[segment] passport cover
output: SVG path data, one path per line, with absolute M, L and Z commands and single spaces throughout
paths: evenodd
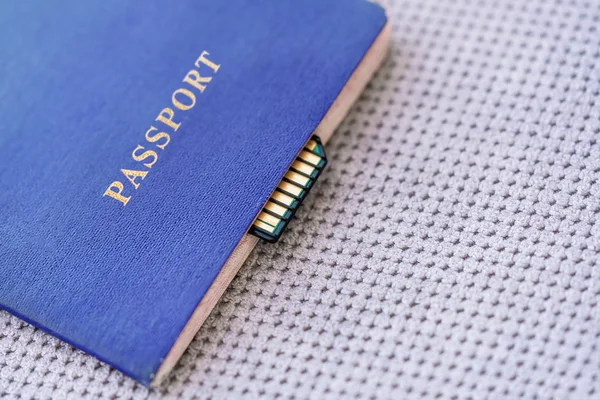
M 46 2 L 37 0 L 25 2 L 8 1 L 0 3 L 0 109 L 3 115 L 0 138 L 0 306 L 36 326 L 93 355 L 148 386 L 195 309 L 302 146 L 312 134 L 387 21 L 383 8 L 363 0 L 161 1 L 136 2 L 119 0 Z

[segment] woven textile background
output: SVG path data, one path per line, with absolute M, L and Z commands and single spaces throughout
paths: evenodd
M 479 1 L 423 0 L 388 2 L 387 6 L 394 29 L 391 55 L 327 147 L 331 163 L 294 223 L 277 245 L 259 244 L 196 338 L 169 380 L 160 390 L 150 391 L 88 356 L 5 313 L 0 311 L 0 397 L 28 399 L 94 398 L 137 399 L 149 397 L 233 399 L 241 398 L 350 399 L 456 398 L 565 399 L 600 398 L 600 265 L 600 118 L 600 2 L 567 0 Z

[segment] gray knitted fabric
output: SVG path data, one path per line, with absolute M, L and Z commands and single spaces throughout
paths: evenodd
M 600 271 L 598 263 L 600 248 L 600 145 L 600 5 L 597 0 L 449 1 L 393 1 L 386 2 L 394 29 L 391 55 L 327 147 L 331 163 L 285 236 L 277 245 L 259 244 L 198 335 L 167 383 L 159 390 L 150 391 L 102 363 L 5 313 L 0 311 L 0 396 L 10 398 L 142 398 L 149 397 L 233 399 L 239 398 L 352 399 L 454 398 L 569 399 L 600 398 Z

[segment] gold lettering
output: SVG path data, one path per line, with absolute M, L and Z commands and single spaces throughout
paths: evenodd
M 198 89 L 201 93 L 205 91 L 206 86 L 202 83 L 207 83 L 211 81 L 213 77 L 201 77 L 198 71 L 192 69 L 188 73 L 184 79 L 183 82 L 187 83 L 193 86 Z
M 159 121 L 166 125 L 170 127 L 176 132 L 180 125 L 180 123 L 173 123 L 174 111 L 169 107 L 165 108 L 161 111 L 155 121 Z M 164 116 L 166 115 L 167 117 Z
M 153 131 L 157 131 L 158 129 L 153 126 L 151 126 L 147 131 L 145 135 L 146 140 L 151 143 L 154 143 L 163 138 L 166 138 L 166 142 L 162 144 L 157 144 L 157 147 L 161 149 L 162 150 L 169 144 L 170 140 L 170 135 L 164 132 L 161 132 L 152 136 L 148 135 Z
M 122 193 L 124 186 L 121 182 L 117 181 L 114 181 L 108 188 L 104 193 L 103 196 L 108 196 L 113 198 L 121 202 L 125 206 L 128 202 L 130 200 L 131 196 L 127 197 L 123 196 Z M 117 190 L 112 190 L 115 189 Z
M 186 111 L 190 109 L 194 106 L 196 102 L 196 98 L 194 94 L 194 93 L 187 89 L 180 88 L 173 93 L 172 98 L 173 105 L 179 109 L 183 111 Z M 183 94 L 190 99 L 191 99 L 191 103 L 190 105 L 186 105 L 177 100 L 177 96 L 178 92 Z
M 211 54 L 204 50 L 194 63 L 196 69 L 190 69 L 182 81 L 189 85 L 175 90 L 172 94 L 172 107 L 166 107 L 161 110 L 155 120 L 167 126 L 175 132 L 180 128 L 181 122 L 175 122 L 175 110 L 187 111 L 195 106 L 197 99 L 197 93 L 192 90 L 197 89 L 199 93 L 203 93 L 208 83 L 212 81 L 212 76 L 201 76 L 201 72 L 211 75 L 203 66 L 208 67 L 213 73 L 217 73 L 221 66 L 207 58 Z M 154 144 L 159 150 L 164 150 L 171 140 L 170 134 L 162 131 L 166 128 L 161 129 L 151 125 L 145 133 L 146 142 Z M 142 163 L 144 167 L 151 169 L 159 158 L 157 151 L 148 149 L 138 144 L 131 154 L 133 160 Z M 103 195 L 113 198 L 120 202 L 125 206 L 133 196 L 123 196 L 124 184 L 120 181 L 113 181 L 105 191 Z M 122 173 L 137 191 L 149 171 L 121 169 Z
M 194 65 L 199 68 L 200 68 L 200 63 L 201 63 L 207 66 L 212 69 L 215 73 L 217 73 L 220 67 L 220 66 L 209 60 L 204 56 L 209 55 L 211 54 L 206 51 L 203 51 L 201 55 L 197 60 Z
M 134 151 L 132 153 L 132 158 L 136 161 L 142 161 L 150 157 L 154 158 L 152 162 L 146 163 L 143 165 L 150 169 L 156 162 L 158 160 L 158 156 L 156 152 L 151 150 L 146 151 L 140 155 L 136 155 L 139 149 L 144 150 L 144 146 L 138 145 Z
M 136 180 L 137 177 L 141 177 L 142 181 L 144 179 L 148 172 L 146 171 L 129 170 L 125 169 L 121 169 L 121 171 L 125 177 L 129 180 L 136 190 L 139 187 L 140 183 L 137 183 Z

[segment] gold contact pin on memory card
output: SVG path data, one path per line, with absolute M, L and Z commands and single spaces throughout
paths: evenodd
M 250 233 L 272 243 L 278 240 L 296 211 L 303 201 L 325 166 L 327 161 L 323 145 L 317 136 L 312 136 L 292 164 L 256 219 L 250 229 Z

